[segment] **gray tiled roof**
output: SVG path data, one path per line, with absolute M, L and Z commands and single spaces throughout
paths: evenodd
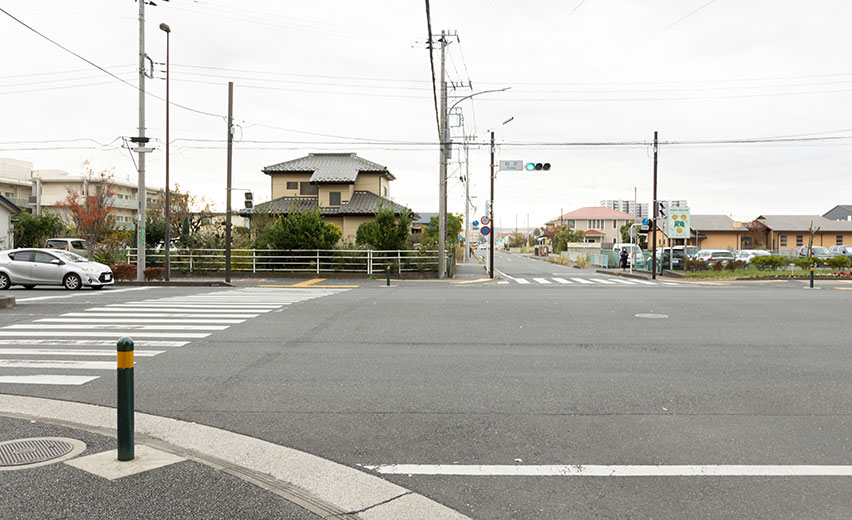
M 700 231 L 738 231 L 742 229 L 734 227 L 734 221 L 728 215 L 704 215 L 694 214 L 690 216 L 690 226 L 693 230 Z
M 762 215 L 757 218 L 772 230 L 779 231 L 808 231 L 812 222 L 815 230 L 818 226 L 821 231 L 852 231 L 852 222 L 848 221 L 839 221 L 831 220 L 819 215 Z
M 323 207 L 321 212 L 322 216 L 346 215 L 371 215 L 377 212 L 380 204 L 393 208 L 395 215 L 407 211 L 412 214 L 406 207 L 367 191 L 355 191 L 350 201 L 342 203 L 340 207 Z M 271 201 L 259 204 L 254 209 L 249 210 L 249 214 L 256 213 L 270 213 L 284 215 L 289 214 L 295 205 L 301 211 L 314 209 L 317 205 L 317 199 L 313 197 L 281 197 Z M 416 218 L 418 215 L 413 214 Z
M 355 183 L 358 173 L 363 172 L 384 172 L 393 180 L 392 176 L 386 167 L 359 157 L 354 153 L 312 153 L 307 156 L 265 167 L 262 171 L 267 174 L 279 172 L 312 172 L 310 183 Z

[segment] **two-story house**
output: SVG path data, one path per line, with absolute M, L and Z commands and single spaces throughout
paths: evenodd
M 557 227 L 566 226 L 584 232 L 585 243 L 601 244 L 601 247 L 610 247 L 613 243 L 622 242 L 620 228 L 627 223 L 635 221 L 636 217 L 620 211 L 603 207 L 584 207 L 552 219 L 545 224 L 548 227 Z
M 406 207 L 392 202 L 389 198 L 390 184 L 395 178 L 386 167 L 359 157 L 354 153 L 312 153 L 307 156 L 265 167 L 261 172 L 270 176 L 272 197 L 271 201 L 259 204 L 252 210 L 251 214 L 264 213 L 286 215 L 294 209 L 305 210 L 320 207 L 324 222 L 335 224 L 343 230 L 343 240 L 355 238 L 359 224 L 373 219 L 380 206 L 393 208 L 396 215 L 406 212 L 413 215 Z

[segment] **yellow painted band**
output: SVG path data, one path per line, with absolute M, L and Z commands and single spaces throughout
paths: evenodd
M 118 351 L 117 354 L 117 368 L 133 368 L 133 351 Z

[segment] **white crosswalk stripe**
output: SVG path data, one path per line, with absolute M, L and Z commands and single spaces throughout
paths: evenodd
M 572 278 L 570 279 L 581 284 L 586 284 L 586 285 L 595 283 L 587 279 L 581 278 Z
M 549 278 L 541 277 L 532 277 L 532 281 L 540 285 L 552 285 L 556 284 L 576 287 L 585 286 L 596 286 L 615 287 L 632 286 L 637 287 L 642 285 L 651 286 L 669 285 L 670 286 L 683 286 L 680 284 L 669 282 L 662 282 L 614 277 L 610 278 L 600 278 L 572 277 L 569 279 L 562 277 L 554 276 Z M 508 285 L 514 284 L 527 285 L 533 283 L 529 280 L 524 278 L 507 276 L 510 281 L 502 280 L 497 284 Z
M 617 278 L 613 278 L 612 281 L 618 283 L 628 285 L 636 285 L 636 282 Z
M 552 282 L 544 278 L 533 278 L 534 281 L 540 284 L 551 284 Z
M 531 283 L 527 280 L 523 278 L 517 278 L 513 281 L 515 281 L 520 284 L 529 284 Z
M 82 385 L 98 379 L 99 375 L 77 375 L 56 373 L 52 371 L 115 371 L 115 346 L 119 337 L 130 336 L 134 341 L 134 358 L 152 358 L 169 352 L 152 348 L 182 347 L 196 340 L 296 303 L 339 293 L 347 289 L 243 288 L 192 295 L 149 299 L 91 307 L 82 312 L 69 312 L 56 317 L 41 318 L 30 322 L 0 327 L 0 393 L 4 384 L 19 385 L 56 385 L 69 386 Z M 97 357 L 114 359 L 108 360 L 91 360 Z
M 554 280 L 561 284 L 572 284 L 572 282 L 563 278 L 558 277 L 554 277 L 553 280 Z

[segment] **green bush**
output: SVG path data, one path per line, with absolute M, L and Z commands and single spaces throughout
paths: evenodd
M 852 266 L 852 261 L 849 257 L 843 256 L 835 256 L 827 260 L 828 265 L 832 268 L 837 269 L 847 268 Z
M 708 264 L 706 261 L 694 258 L 687 258 L 684 263 L 685 270 L 692 271 L 697 271 L 704 270 L 708 268 Z
M 823 262 L 816 258 L 811 258 L 804 257 L 800 258 L 792 259 L 791 262 L 795 264 L 798 268 L 803 269 L 809 269 L 811 265 L 819 265 Z
M 725 267 L 726 270 L 733 271 L 737 269 L 745 269 L 749 265 L 745 261 L 741 260 L 731 260 Z
M 722 260 L 718 260 L 712 263 L 712 269 L 715 271 L 721 271 L 724 267 Z
M 785 267 L 791 261 L 787 257 L 776 255 L 769 256 L 759 256 L 751 259 L 751 265 L 760 270 L 777 270 Z

